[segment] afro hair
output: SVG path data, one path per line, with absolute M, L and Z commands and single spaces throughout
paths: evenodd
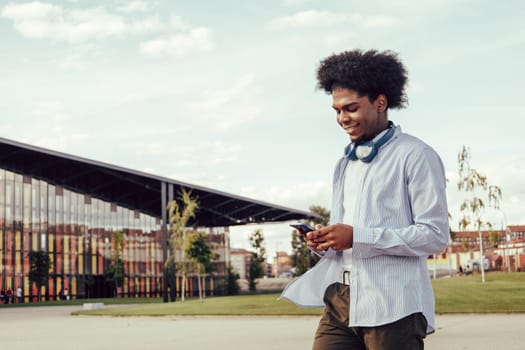
M 372 103 L 381 94 L 385 95 L 387 99 L 389 108 L 398 109 L 405 107 L 407 103 L 407 98 L 405 92 L 405 86 L 407 82 L 407 73 L 405 68 L 399 59 L 396 53 L 389 51 L 378 52 L 377 50 L 362 51 L 357 49 L 351 51 L 347 51 L 329 56 L 320 62 L 317 72 L 318 87 L 330 95 L 335 88 L 344 88 L 354 90 L 361 96 L 367 96 Z

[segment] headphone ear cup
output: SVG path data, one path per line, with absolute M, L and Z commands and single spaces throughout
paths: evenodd
M 389 122 L 389 130 L 376 142 L 372 141 L 368 141 L 351 148 L 346 155 L 348 159 L 353 160 L 359 160 L 368 163 L 374 159 L 377 154 L 379 149 L 389 140 L 394 136 L 395 128 L 392 122 Z
M 371 141 L 362 144 L 356 147 L 355 148 L 356 157 L 361 161 L 367 163 L 371 162 L 377 154 L 377 148 L 375 143 Z

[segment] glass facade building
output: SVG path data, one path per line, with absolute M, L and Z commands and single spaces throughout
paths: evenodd
M 22 288 L 24 301 L 55 300 L 66 291 L 73 298 L 113 297 L 114 291 L 104 278 L 104 272 L 111 262 L 113 248 L 112 235 L 119 230 L 124 233 L 122 257 L 124 264 L 124 282 L 119 294 L 126 297 L 162 297 L 168 302 L 168 288 L 171 299 L 181 291 L 181 276 L 172 280 L 164 266 L 168 253 L 168 221 L 166 205 L 182 191 L 189 191 L 198 200 L 199 209 L 188 225 L 208 230 L 208 242 L 219 259 L 215 264 L 215 274 L 208 276 L 204 289 L 210 294 L 218 291 L 218 281 L 229 263 L 229 226 L 253 223 L 290 221 L 316 217 L 312 213 L 288 208 L 121 167 L 99 162 L 0 138 L 0 291 L 12 290 L 15 295 L 18 287 Z M 30 251 L 43 251 L 48 254 L 51 266 L 47 285 L 41 291 L 29 281 Z M 196 276 L 189 276 L 185 289 L 188 295 L 196 295 Z
M 125 238 L 122 257 L 125 263 L 125 278 L 121 293 L 125 296 L 160 296 L 162 289 L 163 267 L 162 251 L 160 246 L 161 230 L 159 218 L 125 208 L 81 193 L 77 193 L 34 178 L 0 168 L 0 289 L 5 291 L 9 289 L 14 291 L 20 286 L 27 301 L 37 299 L 38 291 L 35 285 L 31 286 L 28 277 L 30 267 L 29 252 L 40 250 L 47 251 L 51 262 L 50 276 L 47 288 L 41 291 L 43 299 L 55 300 L 61 291 L 68 290 L 70 295 L 80 297 L 105 297 L 112 296 L 104 281 L 104 270 L 110 263 L 112 248 L 112 231 L 122 231 Z

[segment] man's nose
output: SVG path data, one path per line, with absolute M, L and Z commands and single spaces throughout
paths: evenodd
M 338 113 L 337 118 L 338 122 L 343 123 L 341 122 L 346 122 L 350 120 L 349 115 L 343 111 L 342 111 Z

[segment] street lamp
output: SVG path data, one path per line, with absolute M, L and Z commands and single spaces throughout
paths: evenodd
M 505 242 L 505 245 L 503 249 L 504 255 L 504 257 L 506 261 L 508 272 L 511 272 L 510 261 L 510 255 L 507 255 L 506 253 L 506 249 L 508 245 L 509 229 L 507 222 L 506 216 L 504 212 L 500 209 L 499 210 L 502 215 L 505 227 L 504 234 L 505 234 L 504 238 Z
M 502 242 L 503 243 L 501 246 L 503 253 L 503 259 L 505 262 L 507 266 L 507 271 L 511 273 L 510 260 L 510 254 L 507 253 L 507 249 L 509 248 L 509 236 L 510 230 L 507 223 L 507 219 L 505 214 L 501 208 L 499 207 L 494 207 L 495 211 L 501 214 L 502 219 L 501 220 L 501 231 L 503 231 L 504 235 Z

